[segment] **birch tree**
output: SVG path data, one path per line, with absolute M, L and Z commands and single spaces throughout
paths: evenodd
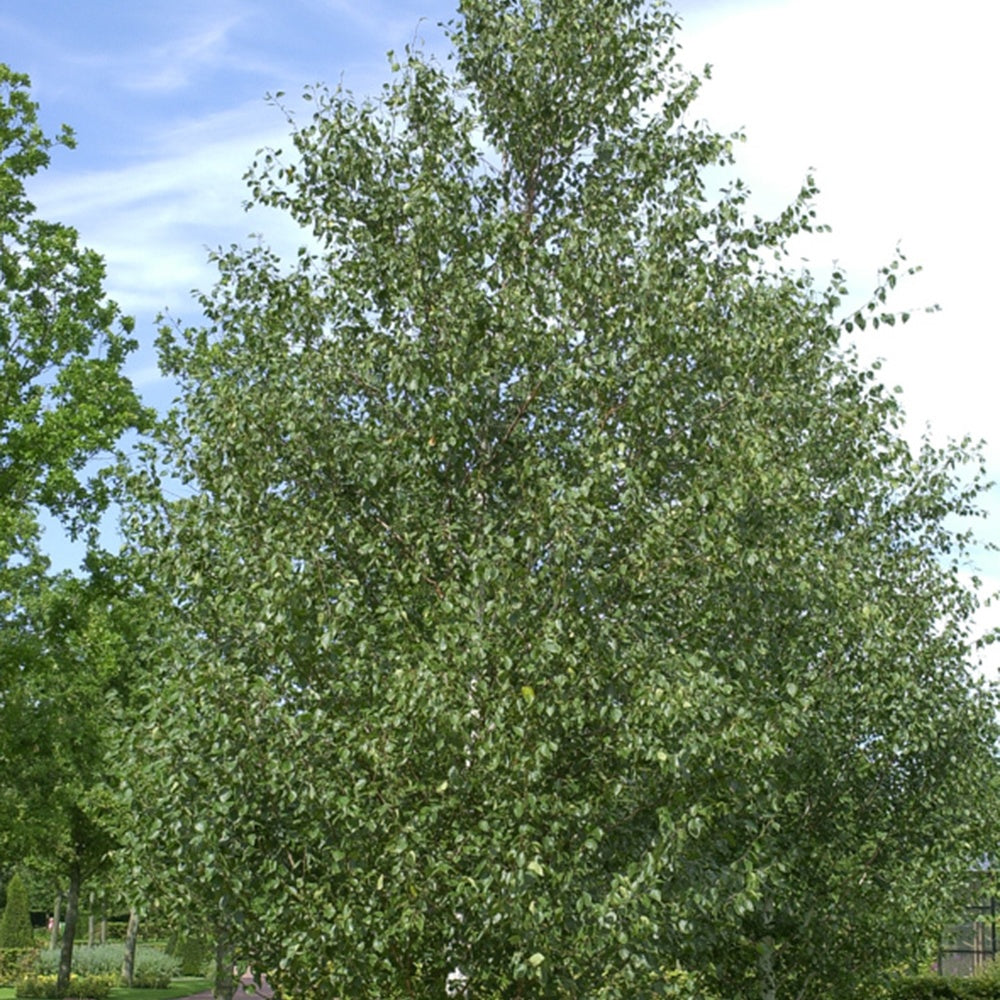
M 134 792 L 156 811 L 144 844 L 192 906 L 219 916 L 242 950 L 297 996 L 440 997 L 451 975 L 471 997 L 628 997 L 686 989 L 697 995 L 832 997 L 875 976 L 933 922 L 947 881 L 988 845 L 978 790 L 996 769 L 994 703 L 973 680 L 970 618 L 978 601 L 960 574 L 971 539 L 953 524 L 976 511 L 978 455 L 965 444 L 912 450 L 900 433 L 900 404 L 844 342 L 844 276 L 822 286 L 788 260 L 787 241 L 814 226 L 812 182 L 778 219 L 756 218 L 738 181 L 713 193 L 705 176 L 732 163 L 731 140 L 694 118 L 698 80 L 678 68 L 673 17 L 640 0 L 464 0 L 451 30 L 451 67 L 408 50 L 380 95 L 362 100 L 344 89 L 309 91 L 315 115 L 293 126 L 289 152 L 263 151 L 248 176 L 254 202 L 285 211 L 313 236 L 291 266 L 265 247 L 218 252 L 219 283 L 201 300 L 207 326 L 163 331 L 161 361 L 182 389 L 164 439 L 170 473 L 188 483 L 188 498 L 141 514 L 135 532 L 162 590 L 168 635 L 156 701 L 136 738 Z M 893 262 L 851 323 L 897 321 L 882 303 L 906 266 Z

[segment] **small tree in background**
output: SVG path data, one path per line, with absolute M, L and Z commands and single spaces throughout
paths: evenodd
M 15 873 L 8 884 L 6 904 L 0 922 L 0 949 L 12 949 L 31 948 L 34 943 L 27 890 L 21 876 Z

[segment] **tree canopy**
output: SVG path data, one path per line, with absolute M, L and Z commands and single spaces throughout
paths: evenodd
M 52 139 L 42 132 L 27 78 L 0 63 L 0 622 L 0 772 L 0 831 L 6 848 L 21 859 L 37 853 L 55 859 L 78 892 L 82 867 L 101 858 L 106 840 L 94 801 L 106 774 L 109 694 L 125 667 L 123 622 L 113 623 L 110 563 L 99 551 L 97 523 L 112 501 L 117 480 L 113 461 L 96 470 L 94 458 L 112 458 L 124 432 L 146 428 L 151 420 L 122 369 L 133 349 L 132 324 L 103 291 L 104 266 L 99 254 L 80 246 L 74 229 L 37 218 L 25 188 L 31 177 L 49 165 L 52 146 L 74 144 L 68 128 Z M 41 542 L 44 520 L 87 543 L 87 579 L 53 576 Z M 69 972 L 67 955 L 61 983 L 65 987 Z
M 937 918 L 946 883 L 991 845 L 981 795 L 996 767 L 996 706 L 971 674 L 973 593 L 962 580 L 969 538 L 952 518 L 976 512 L 976 454 L 965 445 L 912 450 L 900 433 L 900 405 L 843 342 L 843 277 L 823 287 L 788 260 L 787 241 L 814 225 L 812 182 L 777 220 L 752 216 L 741 184 L 713 194 L 705 174 L 731 164 L 730 140 L 691 118 L 698 82 L 676 65 L 674 18 L 641 0 L 463 0 L 451 30 L 453 69 L 408 50 L 377 98 L 315 88 L 312 119 L 293 126 L 291 155 L 263 152 L 248 176 L 254 202 L 284 210 L 312 235 L 291 266 L 265 247 L 218 252 L 219 284 L 201 300 L 207 327 L 163 330 L 162 366 L 180 382 L 180 403 L 163 430 L 165 469 L 190 487 L 185 499 L 138 509 L 133 531 L 163 609 L 150 650 L 158 691 L 132 741 L 132 792 L 152 817 L 136 848 L 223 937 L 297 996 L 440 997 L 450 976 L 475 997 L 628 997 L 683 988 L 699 995 L 835 997 L 899 959 Z M 900 266 L 891 263 L 868 311 L 877 320 Z
M 39 512 L 46 511 L 65 522 L 74 534 L 91 525 L 110 500 L 107 474 L 88 474 L 87 461 L 112 447 L 124 431 L 148 420 L 121 368 L 136 344 L 131 336 L 132 324 L 103 293 L 104 265 L 98 253 L 78 246 L 76 231 L 59 223 L 38 219 L 24 187 L 28 179 L 49 165 L 52 145 L 73 146 L 72 133 L 66 128 L 55 138 L 45 136 L 37 122 L 37 106 L 29 99 L 29 79 L 0 64 L 0 345 L 3 361 L 0 382 L 0 568 L 4 574 L 0 595 L 7 600 L 15 568 L 38 558 Z

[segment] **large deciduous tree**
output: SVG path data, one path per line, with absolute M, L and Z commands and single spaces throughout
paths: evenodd
M 675 66 L 673 18 L 641 0 L 464 0 L 452 31 L 454 72 L 411 51 L 377 100 L 316 89 L 313 119 L 293 129 L 294 155 L 264 154 L 249 176 L 255 201 L 286 211 L 315 238 L 291 266 L 264 248 L 219 253 L 220 282 L 202 301 L 209 327 L 164 333 L 162 359 L 182 390 L 166 439 L 171 471 L 189 483 L 191 496 L 145 516 L 143 540 L 165 595 L 160 695 L 136 737 L 134 790 L 158 817 L 141 832 L 186 902 L 298 996 L 440 997 L 450 974 L 472 996 L 633 997 L 680 984 L 726 996 L 829 997 L 876 974 L 932 922 L 946 881 L 987 846 L 980 789 L 996 766 L 994 705 L 971 678 L 970 617 L 977 603 L 959 572 L 969 539 L 951 526 L 976 506 L 975 456 L 962 446 L 912 451 L 900 435 L 898 402 L 843 344 L 841 278 L 824 288 L 787 262 L 786 241 L 812 225 L 811 186 L 776 220 L 750 216 L 739 184 L 710 197 L 705 171 L 730 164 L 729 140 L 690 118 L 698 83 Z
M 100 830 L 87 800 L 104 774 L 102 757 L 110 679 L 125 663 L 112 630 L 96 541 L 98 520 L 113 498 L 112 463 L 95 472 L 90 460 L 110 454 L 125 431 L 143 427 L 149 420 L 122 368 L 135 343 L 131 323 L 103 293 L 104 265 L 97 253 L 81 247 L 73 228 L 39 219 L 25 189 L 31 177 L 48 165 L 53 144 L 73 145 L 68 129 L 53 140 L 41 131 L 27 78 L 0 64 L 0 621 L 0 828 L 9 849 L 25 856 L 34 851 L 59 859 L 72 890 L 60 989 L 67 989 L 76 897 L 85 857 L 99 856 Z M 89 582 L 51 577 L 40 540 L 44 517 L 90 543 Z

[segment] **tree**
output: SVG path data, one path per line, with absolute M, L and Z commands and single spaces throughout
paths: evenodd
M 68 984 L 77 925 L 81 889 L 86 879 L 106 870 L 115 840 L 111 828 L 117 805 L 114 796 L 114 768 L 111 755 L 122 718 L 116 708 L 126 702 L 135 664 L 129 652 L 129 626 L 123 617 L 115 578 L 98 572 L 86 580 L 64 575 L 44 581 L 38 603 L 27 606 L 32 628 L 22 636 L 19 684 L 5 691 L 0 713 L 4 723 L 0 759 L 17 762 L 10 786 L 4 789 L 6 821 L 25 856 L 43 859 L 67 890 L 59 976 Z
M 67 226 L 38 219 L 24 187 L 29 178 L 49 165 L 51 146 L 74 144 L 68 128 L 52 140 L 38 126 L 37 107 L 29 98 L 29 79 L 0 64 L 0 614 L 5 625 L 0 637 L 0 764 L 6 779 L 0 793 L 0 823 L 19 850 L 62 854 L 71 885 L 65 946 L 71 949 L 81 858 L 98 839 L 84 799 L 84 786 L 93 781 L 102 742 L 97 736 L 105 708 L 102 669 L 112 640 L 97 622 L 102 559 L 97 546 L 97 523 L 115 495 L 115 464 L 93 472 L 90 460 L 110 453 L 125 431 L 145 428 L 150 418 L 121 369 L 134 346 L 131 321 L 103 294 L 104 265 L 97 253 L 79 246 L 76 232 Z M 88 541 L 90 583 L 50 577 L 48 560 L 39 544 L 43 512 L 62 524 L 71 536 Z M 62 989 L 68 980 L 68 966 L 60 972 Z
M 130 909 L 125 939 L 123 959 L 121 970 L 121 977 L 123 984 L 131 988 L 134 982 L 135 959 L 139 927 L 139 912 L 133 905 Z
M 6 902 L 0 922 L 0 950 L 7 949 L 33 948 L 34 942 L 26 887 L 20 875 L 16 872 L 8 882 L 6 889 Z
M 38 511 L 45 510 L 64 521 L 74 535 L 93 525 L 110 500 L 111 480 L 108 471 L 86 475 L 87 460 L 110 449 L 124 432 L 149 420 L 121 369 L 136 343 L 131 337 L 132 324 L 103 293 L 104 265 L 96 252 L 79 247 L 74 229 L 38 219 L 24 189 L 26 180 L 48 166 L 52 145 L 73 146 L 72 132 L 65 128 L 55 140 L 44 136 L 37 122 L 37 106 L 29 99 L 29 79 L 0 64 L 0 347 L 3 358 L 0 388 L 0 596 L 9 615 L 19 584 L 33 578 L 40 560 Z
M 963 444 L 913 453 L 899 434 L 899 403 L 842 343 L 842 276 L 825 289 L 787 263 L 786 241 L 813 226 L 812 185 L 775 221 L 748 216 L 739 182 L 709 198 L 704 171 L 730 162 L 730 140 L 688 119 L 698 82 L 676 68 L 673 18 L 641 0 L 464 0 L 453 28 L 454 73 L 410 51 L 377 101 L 316 89 L 313 120 L 293 128 L 294 157 L 263 153 L 248 178 L 256 202 L 286 211 L 316 239 L 290 267 L 265 248 L 219 252 L 219 284 L 201 300 L 209 328 L 163 331 L 162 365 L 181 385 L 181 405 L 163 432 L 169 471 L 190 485 L 191 496 L 140 515 L 135 536 L 163 593 L 158 696 L 135 735 L 133 791 L 157 816 L 142 833 L 189 905 L 297 996 L 438 997 L 457 969 L 469 996 L 624 997 L 663 990 L 670 975 L 704 995 L 832 997 L 873 978 L 934 921 L 947 882 L 989 843 L 979 789 L 996 770 L 995 702 L 972 681 L 970 619 L 977 602 L 959 573 L 971 539 L 951 519 L 976 512 L 975 452 Z M 881 305 L 900 269 L 896 261 L 855 323 L 896 321 Z

